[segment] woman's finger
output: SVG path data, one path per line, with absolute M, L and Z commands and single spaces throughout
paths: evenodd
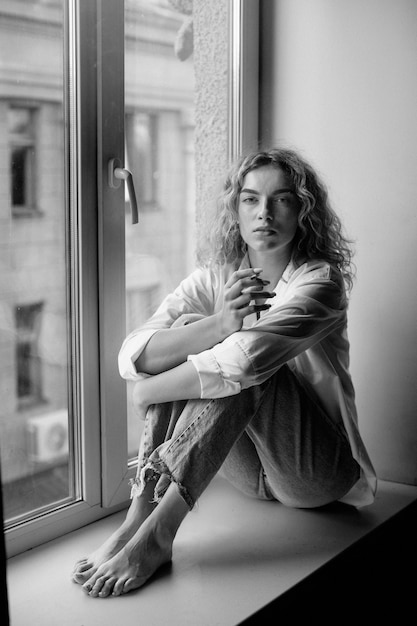
M 235 299 L 230 303 L 230 307 L 232 311 L 239 311 L 241 312 L 252 304 L 254 308 L 252 312 L 258 310 L 266 310 L 264 309 L 255 309 L 258 307 L 264 306 L 269 309 L 271 305 L 264 302 L 257 302 L 257 296 L 253 293 L 247 293 L 249 294 L 244 294 L 240 297 Z M 273 298 L 274 294 L 263 295 L 259 294 L 259 299 L 264 300 L 268 297 L 269 298 Z M 244 312 L 244 317 L 250 313 Z
M 255 283 L 249 279 L 241 278 L 229 287 L 226 287 L 225 292 L 225 300 L 233 300 L 240 297 L 241 295 L 249 293 L 264 293 L 269 294 L 270 292 L 265 291 L 266 284 L 259 282 Z M 262 297 L 271 297 L 273 296 L 266 295 Z
M 246 317 L 252 314 L 263 311 L 269 310 L 271 307 L 271 305 L 266 303 L 264 304 L 251 304 L 238 310 L 237 309 L 237 313 L 241 318 L 242 320 Z
M 248 268 L 234 271 L 229 278 L 225 285 L 227 289 L 230 288 L 240 281 L 246 280 L 250 281 L 248 283 L 249 285 L 251 281 L 258 280 L 262 280 L 259 275 L 263 270 L 260 268 Z
M 244 294 L 248 294 L 252 296 L 254 298 L 271 298 L 276 296 L 276 292 L 262 291 L 264 290 L 259 291 L 249 287 L 250 288 L 246 288 L 242 289 L 241 293 Z

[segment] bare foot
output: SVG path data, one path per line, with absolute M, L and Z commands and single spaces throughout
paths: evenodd
M 149 493 L 153 488 L 153 483 L 147 483 L 150 485 L 141 496 L 135 497 L 132 501 L 125 520 L 119 528 L 95 551 L 86 558 L 81 559 L 76 562 L 72 574 L 73 581 L 79 584 L 84 584 L 98 569 L 103 564 L 107 562 L 114 556 L 123 549 L 128 542 L 134 535 L 138 529 L 151 513 L 156 505 L 150 501 Z
M 102 564 L 82 587 L 91 597 L 106 597 L 110 595 L 118 596 L 140 587 L 164 564 L 170 561 L 172 556 L 172 537 L 161 528 L 149 528 L 150 525 L 145 522 L 130 541 L 119 552 L 106 562 Z
M 164 564 L 170 561 L 172 557 L 172 545 L 177 531 L 189 508 L 179 494 L 175 483 L 171 484 L 160 503 L 152 513 L 120 551 L 94 570 L 83 585 L 83 589 L 92 597 L 106 597 L 110 595 L 118 596 L 140 587 Z

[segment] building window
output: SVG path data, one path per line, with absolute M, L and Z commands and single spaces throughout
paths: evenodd
M 157 165 L 158 161 L 157 146 L 157 114 L 146 112 L 136 111 L 126 113 L 125 123 L 126 129 L 126 161 L 128 169 L 132 172 L 137 199 L 141 210 L 145 210 L 157 207 L 157 192 L 158 172 Z
M 19 408 L 26 408 L 26 407 L 39 404 L 44 401 L 42 391 L 42 376 L 38 346 L 39 334 L 43 302 L 15 307 L 16 341 L 16 358 L 17 366 L 16 370 L 17 384 L 17 393 Z
M 14 215 L 28 214 L 32 213 L 36 208 L 35 195 L 35 153 L 34 110 L 28 107 L 12 106 L 8 110 L 8 127 L 10 154 L 10 190 L 12 211 Z

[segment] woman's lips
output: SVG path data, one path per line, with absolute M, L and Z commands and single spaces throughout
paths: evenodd
M 254 233 L 258 233 L 266 236 L 276 234 L 276 232 L 274 229 L 266 227 L 259 227 L 254 230 Z

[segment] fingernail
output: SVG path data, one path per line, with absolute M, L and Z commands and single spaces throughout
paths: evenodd
M 250 277 L 250 280 L 255 280 L 259 281 L 259 283 L 263 285 L 267 285 L 270 284 L 270 281 L 262 279 L 257 275 L 254 275 Z

